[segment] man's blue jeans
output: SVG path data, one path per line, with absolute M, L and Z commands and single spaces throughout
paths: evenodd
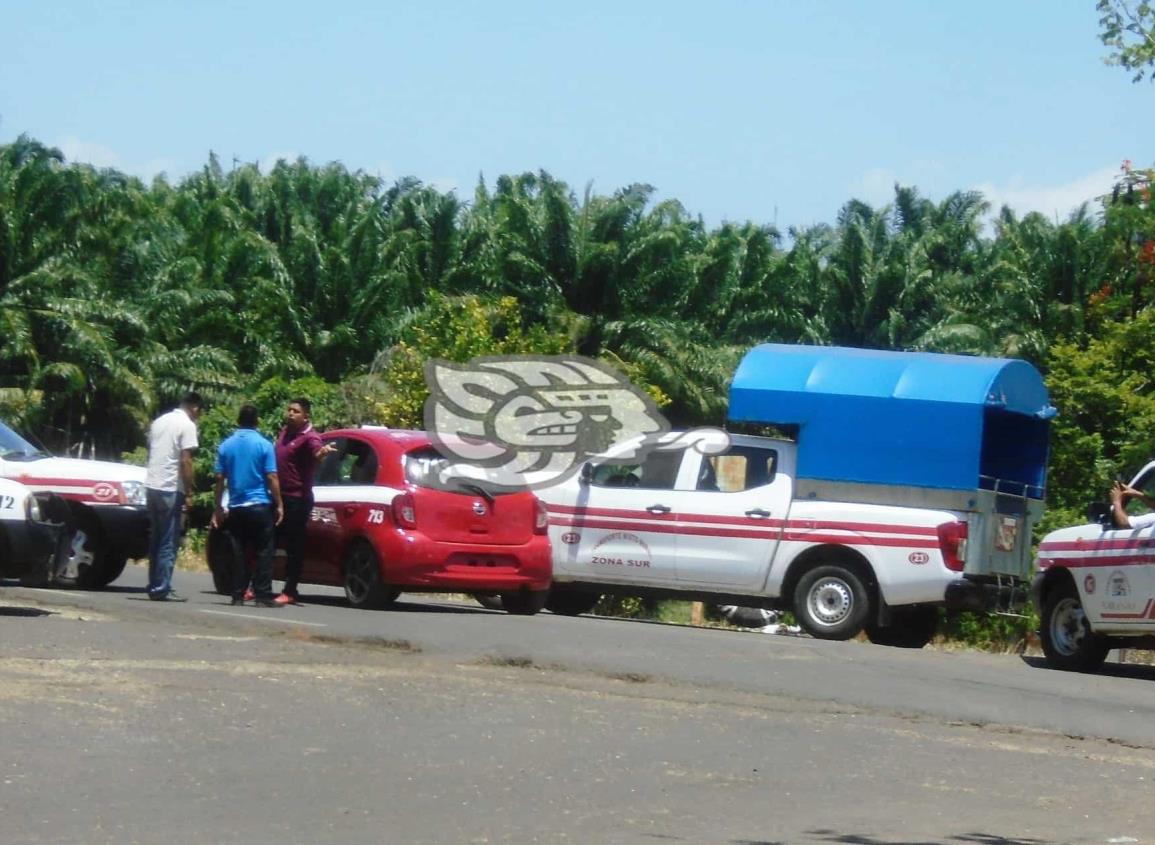
M 146 491 L 150 525 L 149 576 L 148 590 L 150 597 L 159 598 L 168 595 L 172 588 L 171 580 L 180 539 L 180 524 L 184 501 L 184 493 L 161 491 L 149 488 Z

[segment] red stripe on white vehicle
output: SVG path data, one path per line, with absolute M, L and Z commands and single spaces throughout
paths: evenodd
M 841 530 L 863 533 L 892 534 L 937 537 L 937 527 L 914 526 L 898 524 L 848 522 L 808 519 L 793 519 L 789 520 L 691 513 L 672 512 L 665 514 L 653 514 L 646 511 L 629 509 L 589 508 L 549 504 L 549 513 L 588 520 L 613 519 L 642 520 L 648 524 L 651 520 L 674 521 L 711 525 L 753 526 L 802 530 Z M 553 519 L 558 524 L 563 524 L 559 520 Z
M 917 538 L 901 537 L 881 537 L 858 534 L 838 534 L 809 531 L 795 531 L 757 527 L 743 528 L 721 528 L 691 525 L 676 521 L 662 521 L 651 520 L 641 521 L 600 519 L 588 520 L 578 518 L 552 517 L 550 524 L 565 527 L 641 531 L 656 533 L 772 540 L 779 539 L 787 542 L 832 543 L 847 545 L 868 545 L 903 548 L 924 549 L 928 547 L 927 543 Z

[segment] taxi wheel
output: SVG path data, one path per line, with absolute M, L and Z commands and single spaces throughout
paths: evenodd
M 911 608 L 897 608 L 892 611 L 891 623 L 885 627 L 869 623 L 865 628 L 867 638 L 874 644 L 902 648 L 920 649 L 927 645 L 933 638 L 937 629 L 938 615 L 936 607 L 915 607 Z
M 215 591 L 222 595 L 232 595 L 234 574 L 241 556 L 241 551 L 234 537 L 227 532 L 218 528 L 211 528 L 205 546 L 206 556 L 212 577 Z
M 1047 592 L 1043 603 L 1040 635 L 1047 664 L 1053 668 L 1066 671 L 1093 672 L 1099 669 L 1105 660 L 1110 649 L 1110 641 L 1106 638 L 1095 634 L 1091 631 L 1075 586 L 1068 580 L 1055 585 Z
M 473 598 L 483 607 L 490 610 L 504 610 L 500 595 L 491 593 L 473 593 Z
M 500 595 L 502 606 L 507 613 L 515 615 L 535 615 L 545 607 L 549 591 L 544 590 L 540 591 L 523 591 L 504 593 Z
M 354 607 L 366 609 L 381 609 L 392 603 L 401 592 L 383 583 L 379 558 L 373 547 L 367 542 L 362 541 L 355 544 L 346 557 L 344 568 L 344 588 L 347 601 Z
M 870 614 L 870 596 L 861 579 L 856 573 L 841 565 L 819 565 L 805 573 L 799 581 L 794 593 L 794 612 L 798 622 L 805 631 L 815 638 L 835 640 L 848 640 L 860 632 Z

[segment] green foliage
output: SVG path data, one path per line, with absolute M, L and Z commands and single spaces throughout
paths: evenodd
M 489 301 L 474 295 L 451 298 L 435 293 L 430 295 L 430 302 L 411 322 L 401 342 L 387 353 L 381 365 L 385 373 L 386 396 L 375 408 L 377 421 L 392 427 L 421 428 L 424 404 L 429 394 L 424 378 L 424 366 L 427 360 L 435 358 L 461 363 L 478 356 L 508 354 L 556 354 L 567 351 L 565 338 L 547 333 L 541 326 L 525 327 L 517 300 L 508 296 Z
M 1088 340 L 1085 344 L 1059 343 L 1052 349 L 1048 364 L 1047 383 L 1051 400 L 1060 413 L 1052 425 L 1052 452 L 1049 472 L 1048 515 L 1043 527 L 1080 521 L 1088 503 L 1105 500 L 1111 483 L 1117 475 L 1130 476 L 1155 455 L 1155 341 L 1155 310 L 1142 310 L 1134 320 L 1105 324 L 1099 337 Z
M 1100 16 L 1100 39 L 1111 51 L 1105 60 L 1107 64 L 1120 66 L 1133 73 L 1132 82 L 1138 82 L 1151 73 L 1151 69 L 1155 62 L 1155 10 L 1147 0 L 1098 0 L 1096 8 Z
M 946 615 L 940 623 L 939 636 L 948 640 L 989 651 L 1022 653 L 1039 625 L 1038 617 L 1032 611 L 1023 616 L 1012 616 L 989 614 L 978 614 L 966 612 Z

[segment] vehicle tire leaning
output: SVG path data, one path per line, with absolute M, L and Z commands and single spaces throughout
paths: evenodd
M 1040 635 L 1047 664 L 1053 668 L 1066 671 L 1093 672 L 1101 667 L 1110 649 L 1110 643 L 1107 638 L 1093 633 L 1086 620 L 1084 611 L 1075 586 L 1067 579 L 1053 585 L 1045 595 L 1040 623 Z
M 554 584 L 549 591 L 545 604 L 546 609 L 557 615 L 576 616 L 591 612 L 596 606 L 602 597 L 599 593 L 567 587 Z
M 389 605 L 400 595 L 400 591 L 383 583 L 379 558 L 371 543 L 362 540 L 354 543 L 346 557 L 344 565 L 344 586 L 346 598 L 351 606 L 363 609 L 380 609 Z
M 800 626 L 813 637 L 832 640 L 844 640 L 852 638 L 861 631 L 871 612 L 870 596 L 860 576 L 850 569 L 840 564 L 828 564 L 814 567 L 802 575 L 794 591 L 794 613 Z
M 758 607 L 731 605 L 715 605 L 715 612 L 733 626 L 748 628 L 763 628 L 777 621 L 780 616 L 777 612 Z
M 472 593 L 473 598 L 483 607 L 490 610 L 500 611 L 504 609 L 500 595 L 492 593 Z
M 937 630 L 938 618 L 937 608 L 932 606 L 896 608 L 891 611 L 891 623 L 883 627 L 874 623 L 865 625 L 865 633 L 872 644 L 901 648 L 921 649 L 931 642 Z
M 212 577 L 215 591 L 222 595 L 231 595 L 237 566 L 241 558 L 241 550 L 234 537 L 226 531 L 219 528 L 210 528 L 205 547 L 206 558 Z
M 514 615 L 535 615 L 545 607 L 549 590 L 539 591 L 522 591 L 502 593 L 500 597 L 503 609 L 508 613 Z

